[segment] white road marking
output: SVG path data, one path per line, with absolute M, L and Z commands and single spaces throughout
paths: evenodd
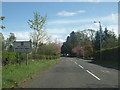
M 77 64 L 76 61 L 75 64 Z
M 91 71 L 86 70 L 87 72 L 93 76 L 98 80 L 102 80 L 101 79 L 97 77 L 97 76 L 90 72 Z
M 88 70 L 86 70 L 86 71 L 98 80 L 102 80 L 99 78 L 91 72 Z M 84 69 L 84 67 L 80 65 L 77 66 L 82 67 L 80 68 Z M 77 62 L 73 62 L 76 64 L 77 64 Z M 72 61 L 72 60 L 71 59 L 71 61 Z
M 101 70 L 103 72 L 109 73 L 109 71 Z
M 83 66 L 79 65 L 81 68 L 85 68 Z

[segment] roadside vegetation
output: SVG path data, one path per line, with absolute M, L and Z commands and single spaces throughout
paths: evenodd
M 120 49 L 120 45 L 119 47 L 109 48 L 103 49 L 100 53 L 100 51 L 97 51 L 94 55 L 95 61 L 93 62 L 98 63 L 102 65 L 108 65 L 108 67 L 112 67 L 118 69 L 119 67 L 118 68 L 119 64 L 119 59 L 120 55 L 119 57 L 118 52 Z M 101 52 L 101 60 L 100 58 L 100 54 Z
M 19 84 L 20 83 L 27 80 L 28 79 L 32 79 L 34 75 L 36 75 L 38 73 L 47 69 L 51 66 L 59 62 L 60 60 L 61 59 L 57 59 L 53 60 L 36 60 L 38 61 L 34 60 L 31 60 L 29 61 L 27 67 L 24 61 L 23 63 L 22 61 L 21 65 L 17 64 L 10 64 L 3 67 L 2 72 L 3 72 L 2 77 L 2 83 L 3 81 L 2 85 L 2 88 L 10 88 L 17 87 Z
M 43 16 L 41 16 L 38 12 L 34 12 L 34 18 L 29 20 L 27 20 L 27 22 L 29 26 L 33 31 L 34 32 L 30 33 L 30 40 L 29 40 L 32 44 L 32 49 L 31 53 L 28 54 L 28 64 L 24 64 L 27 62 L 25 62 L 27 58 L 27 54 L 25 53 L 18 53 L 14 52 L 14 49 L 13 42 L 17 40 L 17 39 L 14 33 L 10 33 L 7 39 L 5 39 L 3 34 L 1 32 L 0 35 L 0 39 L 2 44 L 0 44 L 2 48 L 1 50 L 2 52 L 2 88 L 10 88 L 10 87 L 18 85 L 21 82 L 28 78 L 32 78 L 32 76 L 39 72 L 43 71 L 49 67 L 59 62 L 60 60 L 60 43 L 59 43 L 56 41 L 52 41 L 50 37 L 47 33 L 45 29 L 46 22 L 47 18 L 47 15 Z
M 66 42 L 64 42 L 61 48 L 62 57 L 63 56 L 76 57 L 86 59 L 92 59 L 93 61 L 94 62 L 100 64 L 109 65 L 114 67 L 118 67 L 118 56 L 119 58 L 118 54 L 120 46 L 120 35 L 117 37 L 114 32 L 110 30 L 107 28 L 106 27 L 103 31 L 102 27 L 99 29 L 101 29 L 100 31 L 96 31 L 92 29 L 80 30 L 76 32 L 72 31 L 68 37 L 66 38 Z

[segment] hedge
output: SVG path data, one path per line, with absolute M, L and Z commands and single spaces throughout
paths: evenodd
M 118 62 L 119 59 L 118 59 L 120 56 L 118 56 L 118 54 L 120 51 L 120 47 L 116 47 L 114 48 L 109 48 L 99 51 L 97 51 L 94 55 L 94 59 L 97 61 L 106 61 L 109 62 L 107 61 L 114 62 Z M 101 60 L 100 57 L 100 52 L 101 54 Z
M 56 59 L 60 58 L 60 55 L 46 55 L 34 54 L 29 54 L 29 59 L 34 59 L 38 60 L 36 59 L 43 60 L 47 60 Z
M 26 54 L 24 53 L 19 53 L 21 54 L 13 52 L 3 51 L 2 54 L 2 64 L 5 65 L 10 63 L 14 64 L 19 63 L 26 60 Z M 45 55 L 35 54 L 30 54 L 32 53 L 28 54 L 28 59 L 41 60 L 47 60 L 56 59 L 60 58 L 60 55 L 51 55 L 53 56 L 49 55 Z
M 16 62 L 17 56 L 16 58 L 16 53 L 12 52 L 4 51 L 2 53 L 2 63 L 5 65 L 9 63 L 13 63 Z

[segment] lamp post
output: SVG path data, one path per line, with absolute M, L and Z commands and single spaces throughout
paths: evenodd
M 83 59 L 85 59 L 85 53 L 84 49 L 85 51 L 84 46 L 85 48 L 84 43 L 84 37 L 85 39 L 84 34 L 83 32 Z
M 4 20 L 4 18 L 6 17 L 2 16 L 1 15 L 0 20 Z
M 100 61 L 101 59 L 101 55 L 102 43 L 102 29 L 101 22 L 99 21 L 94 21 L 94 23 L 99 23 L 99 27 L 100 35 Z
M 6 18 L 4 16 L 0 16 L 0 20 L 4 20 Z M 1 24 L 0 28 L 3 29 L 6 27 L 2 25 Z

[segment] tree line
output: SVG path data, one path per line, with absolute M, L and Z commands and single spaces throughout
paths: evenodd
M 96 31 L 92 29 L 87 29 L 75 32 L 73 30 L 68 37 L 67 37 L 65 42 L 63 44 L 61 48 L 61 52 L 63 56 L 75 56 L 83 58 L 87 58 L 92 59 L 94 57 L 94 53 L 98 51 L 103 50 L 108 48 L 112 48 L 120 46 L 120 35 L 117 37 L 113 31 L 111 31 L 106 27 L 103 31 L 102 29 L 100 33 L 100 31 Z M 101 49 L 100 47 L 101 44 Z M 100 41 L 101 39 L 101 43 Z

